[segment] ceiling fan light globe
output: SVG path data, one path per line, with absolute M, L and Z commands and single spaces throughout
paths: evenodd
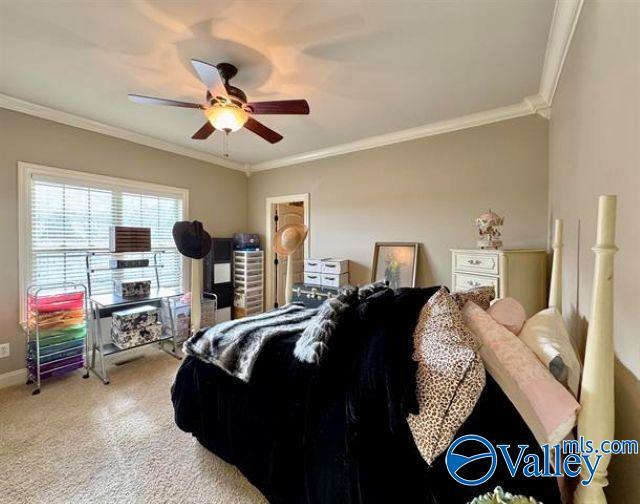
M 246 111 L 235 105 L 225 105 L 216 103 L 205 111 L 205 115 L 210 123 L 218 130 L 223 131 L 229 131 L 234 132 L 242 128 L 248 119 L 248 115 Z

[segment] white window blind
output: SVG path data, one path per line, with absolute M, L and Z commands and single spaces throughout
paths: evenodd
M 35 172 L 28 175 L 27 194 L 30 199 L 28 221 L 30 225 L 28 258 L 20 258 L 29 261 L 27 284 L 43 285 L 64 282 L 87 283 L 85 258 L 87 252 L 107 252 L 109 248 L 109 236 L 111 225 L 151 227 L 151 249 L 166 251 L 157 255 L 160 266 L 159 271 L 160 287 L 177 288 L 182 287 L 182 259 L 175 246 L 172 236 L 172 227 L 175 222 L 183 219 L 183 198 L 179 189 L 173 194 L 162 191 L 154 191 L 153 186 L 147 189 L 137 181 L 132 188 L 128 188 L 125 180 L 119 180 L 120 184 L 105 183 L 94 176 L 88 176 L 86 181 L 82 180 L 81 174 L 73 178 L 48 173 L 44 174 Z M 120 278 L 149 278 L 156 287 L 155 271 L 151 268 L 139 269 L 108 270 L 110 256 L 106 254 L 93 255 L 91 266 L 97 270 L 91 277 L 92 294 L 112 292 L 114 280 Z M 120 258 L 148 258 L 153 265 L 152 254 L 127 253 L 116 256 Z

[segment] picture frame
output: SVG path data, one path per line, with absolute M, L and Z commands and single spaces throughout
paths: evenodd
M 374 246 L 372 269 L 371 282 L 384 281 L 388 282 L 389 287 L 394 289 L 402 287 L 415 287 L 416 281 L 418 250 L 418 242 L 376 242 Z

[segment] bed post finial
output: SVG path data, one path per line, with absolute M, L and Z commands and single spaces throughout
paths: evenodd
M 596 245 L 593 249 L 595 256 L 594 278 L 592 290 L 590 320 L 588 328 L 580 396 L 581 409 L 578 421 L 578 435 L 592 441 L 596 449 L 604 439 L 612 439 L 614 435 L 614 388 L 613 313 L 613 289 L 614 255 L 617 250 L 615 243 L 616 195 L 599 196 Z M 607 470 L 611 455 L 600 454 L 602 458 L 599 463 L 592 481 L 588 486 L 578 485 L 575 495 L 575 504 L 596 504 L 607 503 L 603 488 L 608 485 Z M 583 463 L 580 480 L 588 479 L 588 471 Z M 590 458 L 592 464 L 596 461 L 594 456 Z
M 555 221 L 553 241 L 553 257 L 550 284 L 548 306 L 557 308 L 560 313 L 562 313 L 562 276 L 563 223 L 562 219 L 556 219 Z

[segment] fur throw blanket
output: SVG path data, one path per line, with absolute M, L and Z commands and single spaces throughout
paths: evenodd
M 382 289 L 388 288 L 383 284 L 372 284 L 359 289 L 349 286 L 343 289 L 338 296 L 327 300 L 318 308 L 306 308 L 300 304 L 291 304 L 251 317 L 224 322 L 216 325 L 189 338 L 183 345 L 184 353 L 215 365 L 231 375 L 248 383 L 254 365 L 265 344 L 273 338 L 301 333 L 294 349 L 294 355 L 299 361 L 314 364 L 319 363 L 330 339 L 336 328 L 340 317 L 352 304 Z
M 251 317 L 227 321 L 214 326 L 189 338 L 183 345 L 183 351 L 188 355 L 192 355 L 204 361 L 209 362 L 219 367 L 231 375 L 248 383 L 254 365 L 263 347 L 270 339 L 303 331 L 319 309 L 310 309 L 298 304 L 290 304 L 280 308 Z

